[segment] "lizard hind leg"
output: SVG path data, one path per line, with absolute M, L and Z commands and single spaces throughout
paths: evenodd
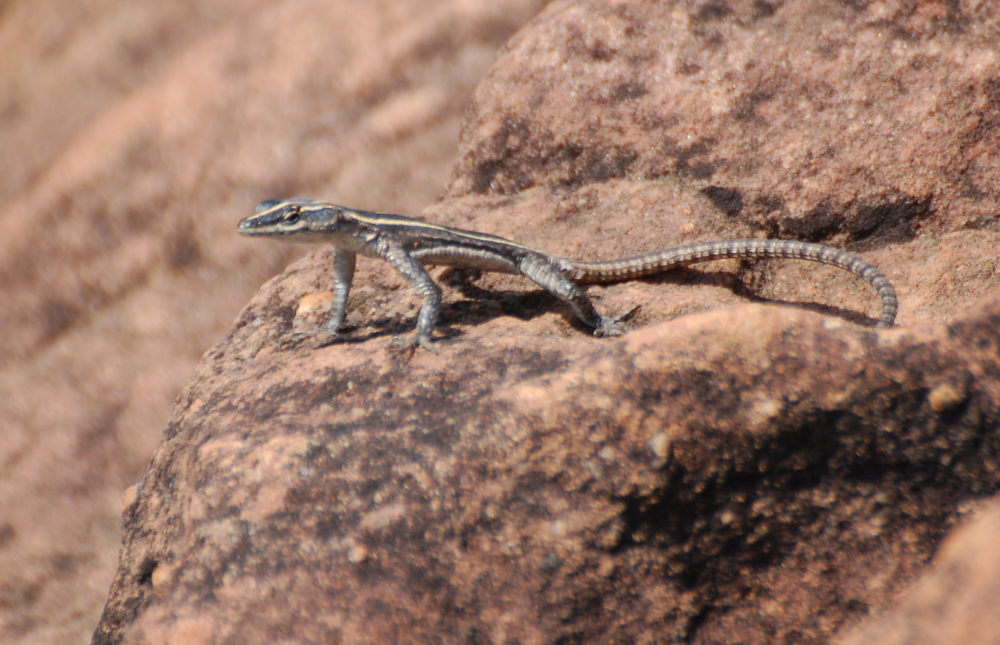
M 518 270 L 524 275 L 571 306 L 574 312 L 579 319 L 594 330 L 594 336 L 616 336 L 624 333 L 625 327 L 622 323 L 634 314 L 635 309 L 618 318 L 604 316 L 597 311 L 589 297 L 582 288 L 567 277 L 556 263 L 541 254 L 531 254 L 523 257 L 518 264 Z

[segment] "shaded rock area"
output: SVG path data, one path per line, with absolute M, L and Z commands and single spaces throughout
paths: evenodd
M 891 645 L 902 643 L 995 643 L 1000 633 L 1000 614 L 997 610 L 997 600 L 1000 596 L 1000 551 L 997 547 L 997 536 L 1000 532 L 1000 506 L 994 501 L 965 526 L 951 534 L 941 546 L 932 568 L 907 592 L 898 609 L 877 620 L 864 624 L 859 634 L 843 639 L 845 645 L 876 643 Z
M 716 263 L 654 279 L 589 289 L 602 311 L 623 312 L 641 303 L 630 334 L 618 339 L 591 339 L 554 299 L 516 278 L 490 275 L 446 296 L 436 349 L 407 359 L 390 350 L 391 337 L 410 332 L 420 301 L 389 268 L 370 261 L 360 265 L 344 341 L 325 344 L 299 338 L 329 313 L 330 252 L 311 253 L 265 284 L 195 371 L 139 484 L 126 495 L 122 557 L 94 642 L 827 642 L 839 637 L 866 644 L 920 625 L 925 607 L 951 619 L 923 642 L 990 642 L 997 632 L 978 612 L 997 599 L 989 576 L 998 541 L 989 525 L 1000 481 L 1000 327 L 996 109 L 998 12 L 986 3 L 640 2 L 552 2 L 509 41 L 474 94 L 444 198 L 420 212 L 431 220 L 497 233 L 563 256 L 608 258 L 704 238 L 775 235 L 846 245 L 882 267 L 897 285 L 902 305 L 897 329 L 875 330 L 876 298 L 862 283 L 837 271 L 794 262 Z M 352 202 L 350 191 L 314 195 Z M 968 578 L 970 595 L 952 594 Z
M 483 3 L 463 0 L 332 2 L 326 0 L 171 2 L 33 0 L 0 4 L 0 295 L 0 643 L 80 643 L 92 636 L 114 574 L 121 537 L 121 492 L 137 481 L 162 435 L 171 407 L 201 355 L 223 335 L 252 294 L 303 250 L 276 244 L 254 244 L 234 234 L 235 223 L 261 199 L 293 193 L 335 195 L 349 202 L 412 212 L 439 196 L 450 174 L 463 109 L 505 40 L 541 9 L 540 0 Z

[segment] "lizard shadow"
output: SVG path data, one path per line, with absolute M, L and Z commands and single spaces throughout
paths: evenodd
M 729 288 L 734 294 L 751 302 L 776 305 L 814 312 L 825 315 L 834 316 L 862 326 L 875 327 L 880 320 L 853 309 L 822 302 L 812 302 L 774 297 L 767 297 L 760 294 L 742 278 L 742 272 L 722 271 L 703 271 L 693 268 L 681 267 L 662 274 L 639 279 L 652 284 L 675 283 L 683 285 L 702 285 Z M 873 297 L 877 300 L 878 296 L 873 293 Z
M 456 311 L 461 321 L 484 322 L 502 315 L 528 320 L 562 307 L 576 328 L 589 329 L 573 316 L 568 307 L 557 297 L 543 290 L 536 290 L 529 292 L 509 290 L 500 291 L 478 287 L 467 279 L 443 280 L 447 284 L 455 288 L 470 300 L 451 303 L 442 309 L 441 324 L 448 324 L 450 316 L 445 313 L 446 309 Z M 860 325 L 875 326 L 878 320 L 855 310 L 824 303 L 793 300 L 762 296 L 744 282 L 739 272 L 725 271 L 704 271 L 687 267 L 678 267 L 656 275 L 639 278 L 633 281 L 654 284 L 677 284 L 683 286 L 711 286 L 728 288 L 736 295 L 753 302 L 786 306 L 838 317 Z M 607 316 L 614 313 L 603 311 Z M 680 317 L 683 313 L 668 319 Z
M 474 276 L 440 277 L 442 284 L 455 289 L 467 299 L 461 300 L 446 300 L 441 307 L 436 330 L 438 338 L 454 338 L 463 334 L 455 325 L 472 326 L 502 317 L 512 317 L 527 321 L 561 308 L 567 320 L 577 329 L 590 331 L 559 298 L 542 289 L 525 290 L 508 290 L 486 289 L 473 284 Z M 684 286 L 711 286 L 729 288 L 734 294 L 753 302 L 781 305 L 838 317 L 860 325 L 875 326 L 878 320 L 854 310 L 823 303 L 796 301 L 762 296 L 744 282 L 739 272 L 705 271 L 684 267 L 680 267 L 652 276 L 635 280 L 652 284 L 676 284 Z M 387 316 L 378 319 L 344 326 L 341 333 L 334 335 L 319 331 L 309 343 L 310 347 L 316 348 L 334 344 L 355 344 L 389 336 L 405 336 L 414 332 L 415 316 Z M 673 319 L 687 314 L 681 313 L 664 319 Z

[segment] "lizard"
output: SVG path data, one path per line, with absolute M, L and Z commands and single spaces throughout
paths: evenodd
M 876 291 L 883 305 L 878 327 L 892 326 L 899 305 L 893 285 L 877 267 L 850 252 L 826 245 L 781 239 L 730 239 L 691 243 L 615 260 L 581 261 L 554 256 L 497 236 L 433 223 L 412 217 L 352 209 L 327 202 L 298 199 L 261 201 L 254 214 L 239 221 L 238 232 L 247 236 L 332 244 L 334 283 L 332 315 L 324 327 L 335 336 L 345 320 L 347 304 L 358 255 L 382 259 L 392 265 L 423 298 L 416 325 L 416 333 L 402 344 L 408 348 L 421 347 L 432 350 L 431 337 L 441 307 L 442 291 L 426 270 L 424 265 L 441 265 L 465 269 L 523 275 L 567 303 L 582 322 L 593 329 L 594 336 L 615 336 L 624 333 L 624 322 L 635 310 L 616 318 L 600 314 L 580 285 L 621 282 L 657 274 L 678 266 L 725 258 L 790 258 L 833 265 L 865 279 Z

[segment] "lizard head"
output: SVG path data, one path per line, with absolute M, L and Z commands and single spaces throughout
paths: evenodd
M 298 198 L 283 200 L 269 200 L 261 202 L 257 207 L 254 214 L 239 221 L 238 232 L 246 236 L 279 237 L 294 241 L 313 242 L 336 231 L 343 208 L 333 204 Z

